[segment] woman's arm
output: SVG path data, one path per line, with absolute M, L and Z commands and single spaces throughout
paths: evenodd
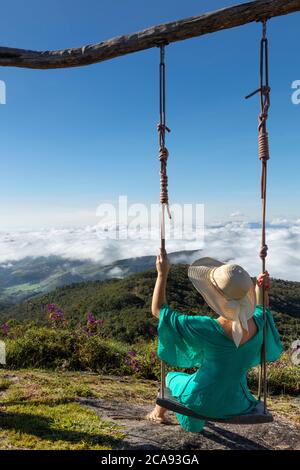
M 156 264 L 157 274 L 157 278 L 153 294 L 152 301 L 152 313 L 155 317 L 159 318 L 160 310 L 161 306 L 167 303 L 166 296 L 166 286 L 168 274 L 170 267 L 167 256 L 167 252 L 161 252 L 161 254 L 157 256 Z
M 265 306 L 269 308 L 269 297 L 268 292 L 271 286 L 271 282 L 269 277 L 269 273 L 267 271 L 264 273 L 260 274 L 257 278 L 255 290 L 256 292 L 256 301 L 257 305 L 263 305 L 264 301 L 263 300 L 263 296 L 265 296 Z

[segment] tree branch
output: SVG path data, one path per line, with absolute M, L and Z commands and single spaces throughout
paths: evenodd
M 162 41 L 169 43 L 183 40 L 239 26 L 248 23 L 300 11 L 300 0 L 259 0 L 237 5 L 217 11 L 164 24 L 157 25 L 139 32 L 114 38 L 97 44 L 74 48 L 52 51 L 35 51 L 5 47 L 0 47 L 0 66 L 11 66 L 38 69 L 47 69 L 73 67 L 87 65 L 107 60 L 131 53 L 155 47 Z

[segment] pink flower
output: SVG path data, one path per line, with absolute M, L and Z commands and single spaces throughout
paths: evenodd
M 139 365 L 138 361 L 134 360 L 132 360 L 130 364 L 131 368 L 136 372 L 138 372 L 140 369 L 140 363 Z
M 156 353 L 155 352 L 151 352 L 150 356 L 152 358 L 150 359 L 156 360 Z
M 99 327 L 103 326 L 104 322 L 102 319 L 96 320 L 93 314 L 94 313 L 89 312 L 87 315 L 87 329 L 90 334 L 96 334 L 97 332 L 98 327 Z
M 156 335 L 157 333 L 156 334 L 156 329 L 154 327 L 150 327 L 149 329 L 149 333 L 152 335 Z
M 49 317 L 48 315 L 49 320 L 52 324 L 52 326 L 58 326 L 56 325 L 61 324 L 65 323 L 65 319 L 64 312 L 54 304 L 49 304 L 48 307 Z
M 136 355 L 137 354 L 133 351 L 129 351 L 127 354 L 129 355 L 127 356 L 135 357 Z
M 10 329 L 9 325 L 7 323 L 3 323 L 0 327 L 0 328 L 5 335 L 7 335 Z
M 95 319 L 93 314 L 90 312 L 87 314 L 87 320 L 88 324 L 93 324 L 95 323 Z

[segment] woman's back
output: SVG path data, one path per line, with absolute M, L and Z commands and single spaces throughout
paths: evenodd
M 252 318 L 247 321 L 248 327 L 248 331 L 244 330 L 243 331 L 243 335 L 239 345 L 243 344 L 249 340 L 254 336 L 257 334 L 258 330 L 257 326 L 253 318 Z M 217 320 L 229 338 L 233 341 L 232 328 L 233 322 L 222 317 L 219 317 Z

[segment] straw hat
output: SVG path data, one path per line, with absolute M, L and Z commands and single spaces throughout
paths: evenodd
M 243 335 L 243 329 L 248 331 L 248 326 L 247 322 L 253 315 L 256 305 L 256 297 L 254 285 L 250 276 L 241 266 L 234 264 L 225 264 L 209 257 L 205 257 L 196 261 L 189 267 L 188 274 L 189 278 L 194 286 L 203 297 L 209 306 L 219 315 L 227 319 L 232 321 L 232 331 L 233 339 L 237 347 L 238 347 Z

